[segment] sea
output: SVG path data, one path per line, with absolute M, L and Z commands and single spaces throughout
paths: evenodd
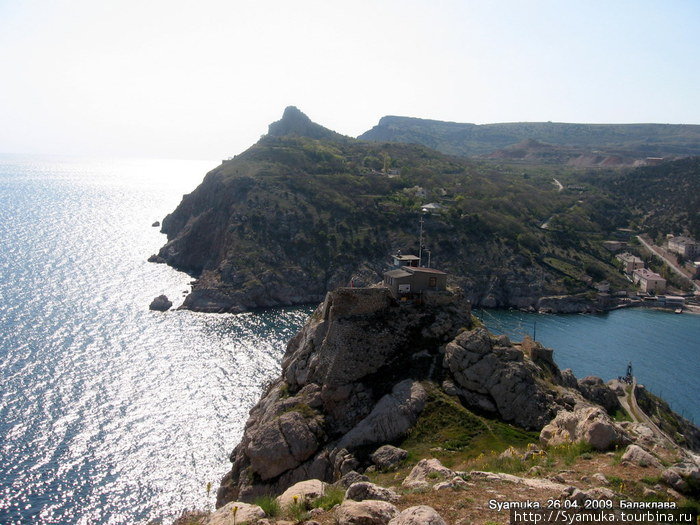
M 217 484 L 230 466 L 228 456 L 240 439 L 247 416 L 266 384 L 278 374 L 286 343 L 306 321 L 314 306 L 220 315 L 183 311 L 153 312 L 147 306 L 154 297 L 165 293 L 178 307 L 193 278 L 164 265 L 145 261 L 167 241 L 152 222 L 162 220 L 217 162 L 207 161 L 118 159 L 0 155 L 0 524 L 85 524 L 170 523 L 186 509 L 213 509 Z M 517 339 L 531 332 L 536 322 L 536 339 L 555 349 L 555 360 L 581 377 L 592 374 L 608 379 L 623 374 L 630 360 L 640 381 L 667 399 L 676 410 L 700 422 L 700 316 L 670 314 L 648 310 L 617 311 L 601 316 L 535 316 L 512 311 L 476 311 L 489 328 Z

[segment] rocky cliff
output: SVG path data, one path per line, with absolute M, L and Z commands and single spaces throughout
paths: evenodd
M 234 500 L 249 501 L 262 494 L 278 494 L 294 483 L 313 478 L 332 483 L 352 471 L 362 471 L 370 465 L 370 453 L 383 445 L 402 443 L 426 411 L 438 411 L 449 403 L 456 404 L 462 421 L 491 433 L 488 421 L 500 421 L 522 429 L 539 431 L 559 414 L 588 409 L 592 412 L 582 427 L 573 430 L 568 423 L 550 432 L 553 437 L 567 431 L 596 436 L 601 450 L 625 441 L 625 433 L 613 426 L 606 412 L 619 407 L 616 398 L 600 380 L 577 381 L 569 370 L 561 372 L 552 359 L 552 351 L 530 340 L 515 345 L 504 336 L 494 337 L 472 321 L 469 303 L 457 292 L 442 292 L 426 296 L 423 304 L 395 301 L 384 287 L 370 288 L 342 288 L 329 293 L 305 326 L 288 344 L 280 377 L 272 383 L 250 414 L 241 442 L 231 454 L 232 468 L 222 481 L 218 496 L 218 506 Z

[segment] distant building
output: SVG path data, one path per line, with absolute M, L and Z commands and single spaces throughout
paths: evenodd
M 679 237 L 674 237 L 668 240 L 668 250 L 687 258 L 693 258 L 698 255 L 700 255 L 700 245 L 692 238 L 684 236 L 677 236 Z
M 602 243 L 604 248 L 613 253 L 617 252 L 627 246 L 626 242 L 613 240 L 607 240 Z
M 633 270 L 633 282 L 639 285 L 640 291 L 648 293 L 650 292 L 659 293 L 663 293 L 666 288 L 666 280 L 658 274 L 645 268 Z
M 426 291 L 442 291 L 446 290 L 447 273 L 433 268 L 429 268 L 408 265 L 384 272 L 384 285 L 390 289 L 394 297 L 399 298 L 409 298 Z
M 626 252 L 616 255 L 616 259 L 620 261 L 623 265 L 623 270 L 626 274 L 631 275 L 635 270 L 644 268 L 644 262 L 640 258 Z
M 442 211 L 444 207 L 438 203 L 429 203 L 422 206 L 422 211 L 428 213 L 438 213 Z

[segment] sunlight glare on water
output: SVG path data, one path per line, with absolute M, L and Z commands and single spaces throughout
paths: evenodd
M 151 224 L 174 209 L 183 194 L 194 188 L 214 163 L 197 161 L 123 160 L 116 161 L 0 156 L 0 182 L 0 372 L 3 386 L 0 395 L 0 523 L 143 523 L 158 516 L 170 520 L 184 509 L 212 507 L 218 482 L 229 466 L 227 456 L 240 439 L 248 411 L 258 399 L 263 384 L 277 374 L 286 341 L 300 328 L 310 312 L 309 308 L 280 309 L 236 316 L 191 313 L 186 311 L 149 312 L 151 298 L 164 293 L 179 305 L 192 278 L 165 266 L 145 262 L 166 240 Z M 207 496 L 207 482 L 215 488 Z

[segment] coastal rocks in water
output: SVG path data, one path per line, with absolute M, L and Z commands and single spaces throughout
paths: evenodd
M 620 427 L 614 423 L 601 407 L 583 406 L 571 411 L 560 411 L 555 418 L 540 431 L 540 440 L 543 445 L 548 446 L 577 442 L 587 443 L 599 451 L 607 450 L 615 446 L 629 443 L 630 439 Z
M 337 525 L 387 525 L 391 519 L 399 514 L 398 509 L 392 504 L 386 501 L 374 500 L 355 501 L 346 500 L 333 512 Z
M 170 309 L 173 305 L 172 301 L 170 301 L 166 295 L 161 295 L 153 299 L 149 306 L 149 309 L 159 311 L 166 311 Z
M 147 260 L 148 262 L 155 263 L 162 263 L 160 264 L 167 262 L 163 258 L 156 254 L 152 254 Z
M 154 227 L 159 227 L 160 225 L 160 221 L 156 221 L 154 222 L 153 222 L 151 226 Z
M 345 499 L 358 501 L 369 500 L 380 500 L 394 503 L 399 500 L 399 495 L 394 491 L 369 482 L 359 482 L 351 485 L 347 490 L 345 494 Z
M 316 479 L 307 480 L 294 484 L 277 497 L 277 502 L 282 509 L 286 508 L 297 501 L 304 502 L 310 502 L 324 495 L 328 484 Z
M 407 458 L 408 454 L 406 450 L 390 445 L 384 445 L 371 454 L 370 458 L 377 467 L 384 470 L 388 470 L 394 467 Z
M 571 295 L 549 296 L 541 297 L 537 303 L 537 308 L 540 313 L 591 313 L 596 311 L 596 306 L 584 293 L 577 295 Z
M 468 406 L 483 411 L 496 412 L 502 419 L 529 429 L 539 429 L 553 418 L 560 406 L 556 403 L 556 392 L 552 389 L 546 388 L 543 381 L 536 381 L 542 372 L 522 351 L 511 346 L 499 346 L 499 340 L 491 336 L 486 329 L 480 328 L 472 331 L 465 331 L 446 346 L 444 363 L 462 390 L 460 394 Z
M 267 516 L 261 507 L 241 502 L 231 502 L 212 513 L 206 522 L 206 525 L 232 525 L 249 522 L 253 522 L 258 519 Z
M 433 458 L 431 459 L 423 459 L 419 461 L 402 483 L 402 486 L 409 488 L 427 487 L 431 482 L 434 483 L 440 480 L 451 479 L 455 477 L 455 473 L 441 464 L 439 460 Z
M 440 515 L 431 507 L 424 505 L 420 505 L 407 508 L 389 522 L 389 525 L 446 525 L 446 523 Z

